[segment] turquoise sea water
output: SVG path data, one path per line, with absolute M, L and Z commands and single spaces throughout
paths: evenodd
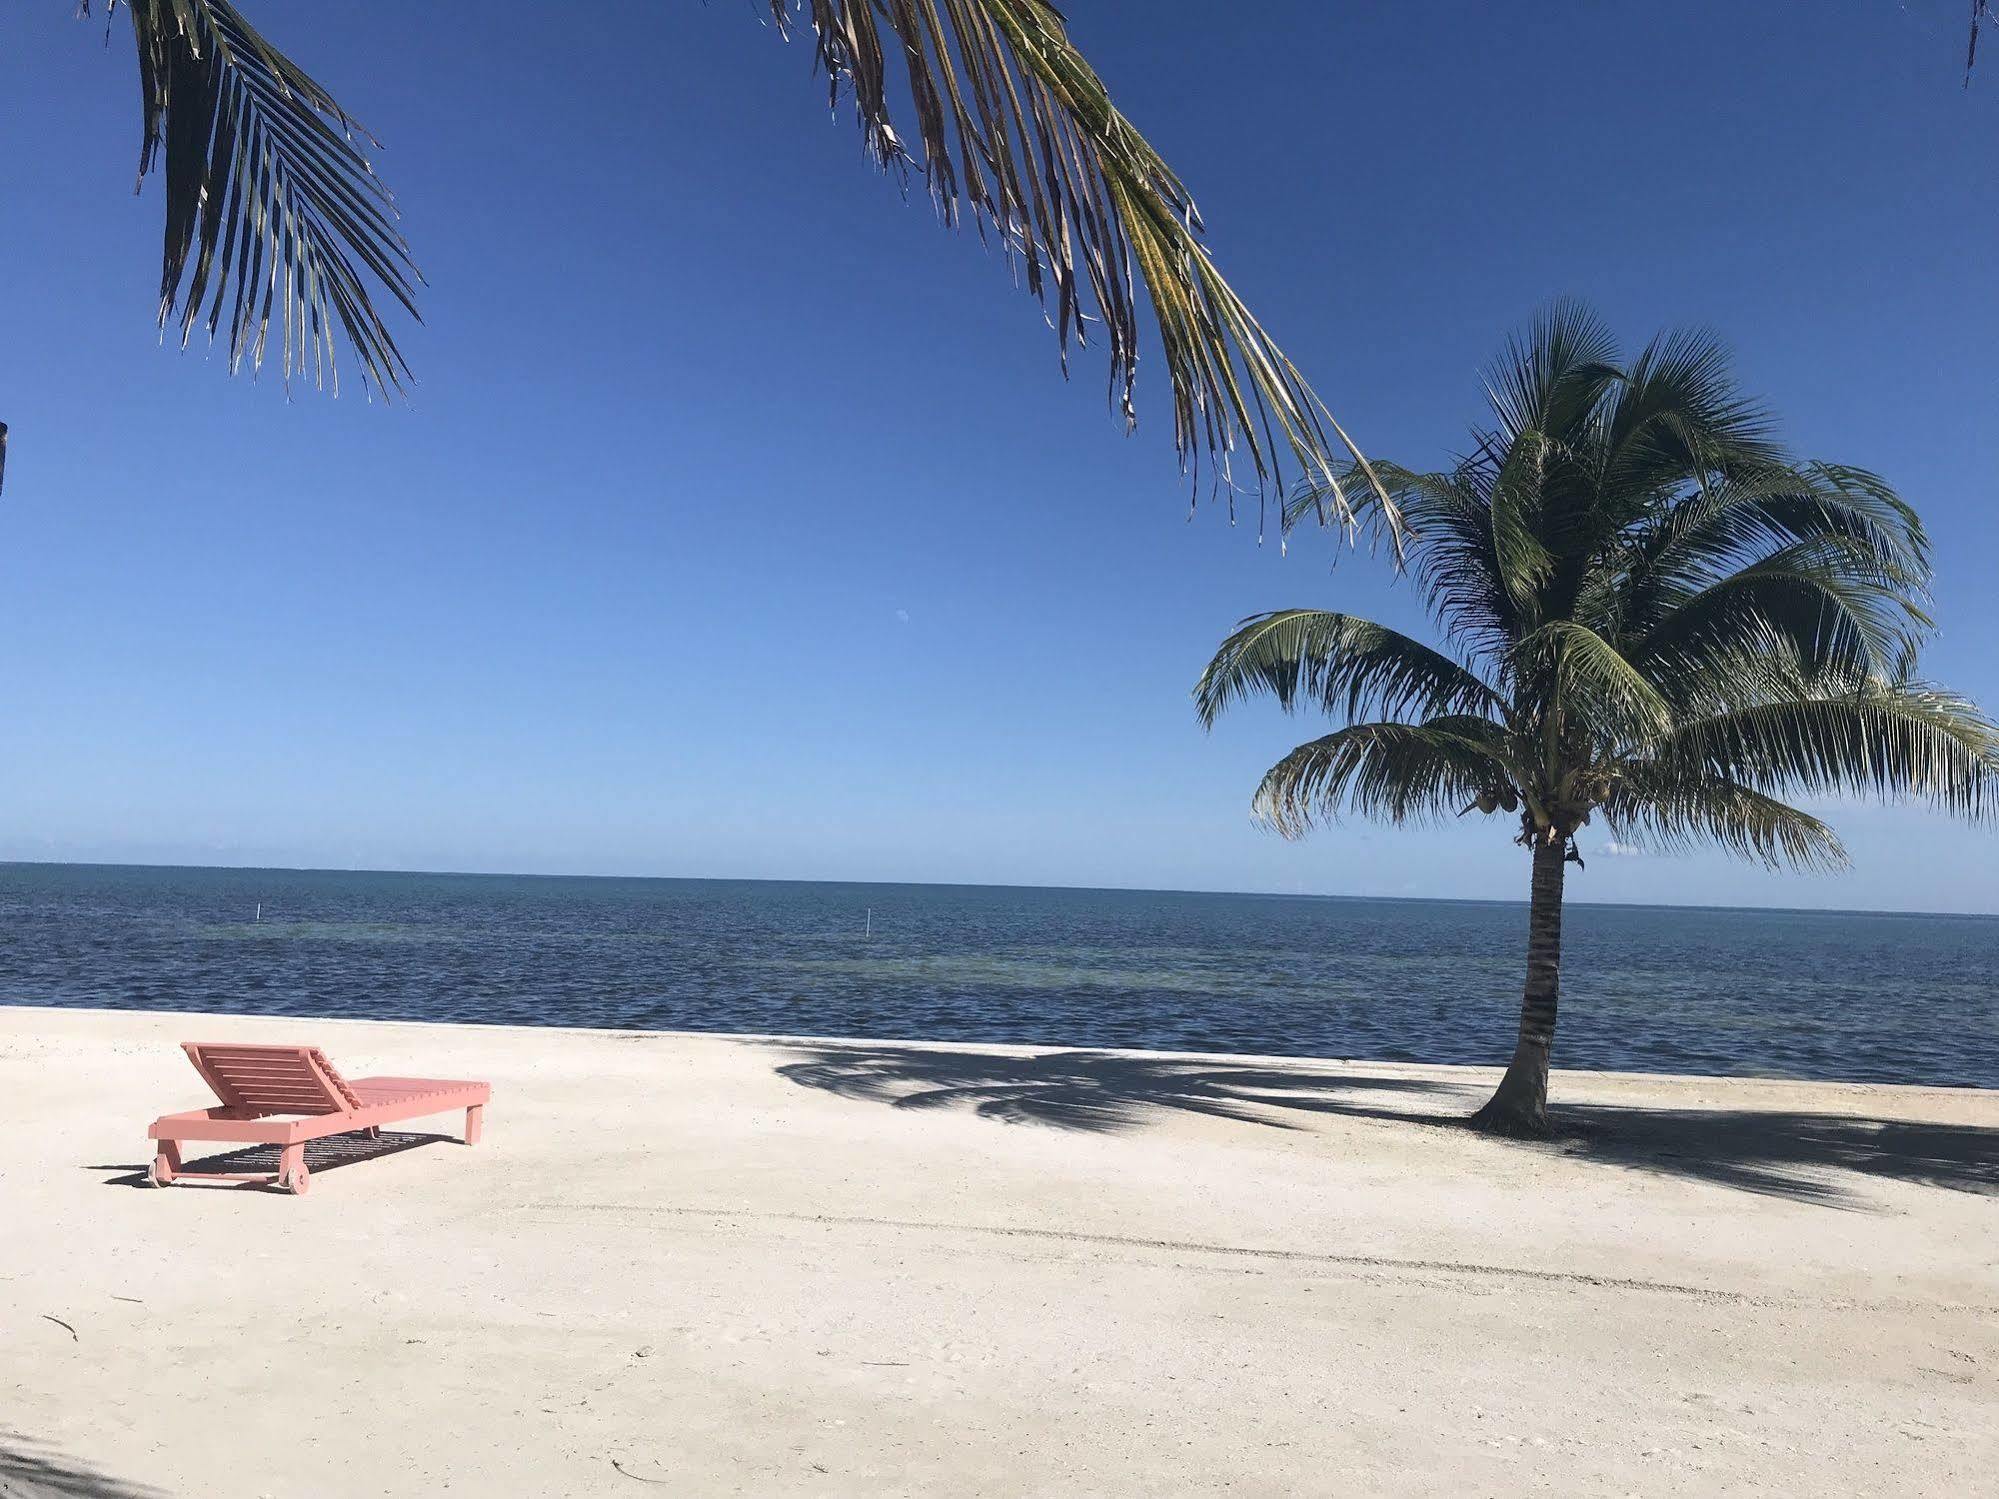
M 1524 961 L 1526 909 L 1516 904 L 1017 888 L 450 875 L 0 864 L 0 1000 L 11 1003 L 1035 1043 L 1494 1064 L 1509 1052 Z M 1558 1065 L 1999 1087 L 1999 918 L 1571 905 Z

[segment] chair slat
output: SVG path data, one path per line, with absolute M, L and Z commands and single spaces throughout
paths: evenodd
M 349 1111 L 359 1105 L 359 1099 L 315 1048 L 187 1043 L 183 1049 L 225 1105 L 243 1110 L 297 1114 L 331 1114 Z

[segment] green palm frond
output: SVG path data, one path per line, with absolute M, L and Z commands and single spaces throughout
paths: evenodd
M 1789 545 L 1830 537 L 1844 538 L 1869 558 L 1875 570 L 1918 598 L 1926 593 L 1931 571 L 1929 539 L 1913 509 L 1878 476 L 1858 468 L 1817 462 L 1800 465 L 1768 464 L 1731 477 L 1681 504 L 1671 506 L 1639 528 L 1629 544 L 1633 620 L 1641 626 L 1654 621 L 1661 605 Z
M 1264 493 L 1282 495 L 1287 456 L 1323 485 L 1341 519 L 1351 522 L 1358 512 L 1339 474 L 1347 454 L 1366 468 L 1359 450 L 1214 265 L 1193 200 L 1180 179 L 1119 111 L 1049 0 L 767 0 L 780 29 L 802 13 L 815 31 L 817 56 L 835 95 L 851 94 L 870 156 L 885 167 L 919 166 L 947 225 L 964 213 L 997 235 L 1058 331 L 1063 357 L 1097 325 L 1107 343 L 1113 396 L 1129 425 L 1140 338 L 1139 282 L 1149 297 L 1172 386 L 1176 445 L 1183 463 L 1197 470 L 1205 459 L 1228 485 L 1232 456 L 1246 454 Z M 898 89 L 907 97 L 914 137 L 906 140 L 893 123 Z M 1383 516 L 1393 528 L 1393 508 L 1377 489 Z
M 1845 695 L 1761 703 L 1690 720 L 1660 738 L 1650 757 L 1660 771 L 1689 781 L 1708 778 L 1792 794 L 1876 796 L 1888 800 L 1914 799 L 1967 818 L 1989 817 L 1999 792 L 1999 730 L 1969 701 L 1938 687 L 1912 682 L 1879 686 Z
M 1880 476 L 1853 466 L 1814 462 L 1756 472 L 1729 486 L 1713 505 L 1694 507 L 1694 524 L 1679 538 L 1686 553 L 1698 557 L 1733 546 L 1731 555 L 1742 557 L 1758 546 L 1779 546 L 1837 535 L 1869 550 L 1904 583 L 1926 587 L 1931 573 L 1931 543 L 1917 513 Z
M 1656 686 L 1608 641 L 1584 625 L 1571 620 L 1555 620 L 1523 637 L 1513 651 L 1511 674 L 1528 681 L 1544 675 L 1552 679 L 1564 715 L 1576 717 L 1589 724 L 1595 735 L 1614 744 L 1647 743 L 1672 724 L 1672 707 Z
M 1372 479 L 1390 499 L 1405 535 L 1404 554 L 1416 564 L 1419 583 L 1434 613 L 1452 638 L 1484 657 L 1502 652 L 1513 611 L 1507 573 L 1497 551 L 1490 516 L 1490 499 L 1494 478 L 1489 466 L 1470 460 L 1449 473 L 1421 473 L 1375 459 L 1369 466 Z M 1331 521 L 1332 497 L 1323 486 L 1308 478 L 1299 482 L 1287 499 L 1283 516 L 1286 531 L 1309 520 Z M 1357 495 L 1364 508 L 1373 498 L 1365 476 L 1353 467 L 1345 477 L 1346 492 Z
M 1642 843 L 1661 851 L 1684 851 L 1709 843 L 1772 868 L 1834 871 L 1849 863 L 1843 844 L 1829 826 L 1804 811 L 1739 784 L 1705 777 L 1691 779 L 1637 767 L 1624 774 L 1603 810 L 1606 823 L 1618 838 Z
M 1822 535 L 1782 547 L 1757 561 L 1716 578 L 1688 595 L 1654 601 L 1659 616 L 1643 634 L 1633 654 L 1642 659 L 1681 660 L 1730 649 L 1748 637 L 1783 639 L 1809 663 L 1822 668 L 1889 677 L 1906 671 L 1933 625 L 1917 600 L 1922 583 L 1899 573 L 1896 564 L 1853 537 Z
M 1359 617 L 1323 611 L 1292 609 L 1251 617 L 1225 640 L 1197 683 L 1194 694 L 1201 722 L 1209 727 L 1230 704 L 1257 693 L 1269 693 L 1289 712 L 1303 699 L 1328 713 L 1344 717 L 1498 710 L 1504 705 L 1493 690 L 1459 663 L 1399 632 Z
M 1555 434 L 1565 432 L 1596 409 L 1606 391 L 1621 378 L 1616 341 L 1598 315 L 1583 303 L 1565 298 L 1552 304 L 1535 318 L 1524 335 L 1510 339 L 1505 355 L 1487 370 L 1484 383 L 1506 445 L 1523 433 Z
M 1778 456 L 1768 413 L 1741 393 L 1735 382 L 1726 345 L 1705 330 L 1674 330 L 1657 336 L 1636 355 L 1608 395 L 1600 415 L 1599 461 L 1601 490 L 1641 507 L 1657 489 L 1774 461 Z
M 1674 726 L 1766 703 L 1837 697 L 1865 690 L 1872 680 L 1862 668 L 1809 660 L 1795 641 L 1776 631 L 1751 628 L 1726 645 L 1707 651 L 1640 657 L 1641 668 L 1672 706 Z
M 1489 485 L 1484 492 L 1483 529 L 1495 576 L 1510 601 L 1509 617 L 1524 623 L 1539 617 L 1539 593 L 1555 570 L 1556 558 L 1547 529 L 1550 518 L 1546 503 L 1548 470 L 1570 458 L 1559 442 L 1537 428 L 1519 429 L 1500 461 L 1493 463 Z
M 1433 725 L 1379 722 L 1350 726 L 1297 747 L 1267 772 L 1252 801 L 1255 813 L 1285 837 L 1300 837 L 1321 820 L 1338 817 L 1345 809 L 1400 824 L 1454 814 L 1484 790 L 1504 784 L 1508 775 L 1491 739 L 1472 737 L 1461 724 L 1446 728 Z
M 261 367 L 275 331 L 285 380 L 298 376 L 338 391 L 338 349 L 344 343 L 357 361 L 365 388 L 387 394 L 401 390 L 410 372 L 389 325 L 374 304 L 371 288 L 382 288 L 414 318 L 418 276 L 396 222 L 393 201 L 358 144 L 371 139 L 324 89 L 264 39 L 228 0 L 108 0 L 107 10 L 128 9 L 138 50 L 143 118 L 140 175 L 163 169 L 166 208 L 159 318 L 164 329 L 177 319 L 183 347 L 204 322 L 210 338 L 225 336 L 230 368 Z

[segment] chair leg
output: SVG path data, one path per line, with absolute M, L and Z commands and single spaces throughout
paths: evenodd
M 467 1107 L 465 1119 L 464 1140 L 468 1146 L 477 1144 L 480 1140 L 483 1128 L 484 1104 Z
M 175 1173 L 182 1166 L 182 1158 L 177 1142 L 169 1139 L 150 1141 L 155 1149 L 154 1158 L 149 1167 L 149 1175 L 154 1184 L 162 1186 L 172 1184 Z
M 281 1151 L 278 1181 L 279 1185 L 289 1187 L 305 1163 L 305 1145 L 301 1143 L 283 1147 Z

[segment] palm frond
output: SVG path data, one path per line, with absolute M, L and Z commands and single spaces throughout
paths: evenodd
M 329 93 L 265 40 L 228 0 L 122 0 L 130 14 L 138 54 L 143 117 L 139 176 L 163 168 L 166 207 L 159 317 L 163 330 L 177 317 L 183 348 L 203 320 L 212 339 L 225 327 L 230 370 L 262 366 L 275 323 L 286 382 L 296 375 L 338 391 L 337 349 L 344 341 L 359 365 L 365 387 L 387 394 L 401 390 L 410 372 L 388 323 L 374 305 L 370 286 L 383 288 L 414 318 L 418 276 L 395 220 L 394 202 L 362 153 L 359 141 L 372 141 Z
M 1744 786 L 1710 778 L 1691 779 L 1640 766 L 1620 778 L 1610 800 L 1601 808 L 1606 822 L 1618 839 L 1638 842 L 1663 852 L 1687 851 L 1709 843 L 1772 868 L 1832 871 L 1847 866 L 1846 848 L 1828 825 L 1798 808 Z
M 1652 682 L 1610 642 L 1582 624 L 1569 620 L 1554 620 L 1523 637 L 1514 651 L 1510 676 L 1529 680 L 1544 676 L 1554 681 L 1555 693 L 1551 707 L 1557 707 L 1564 720 L 1586 724 L 1593 736 L 1616 743 L 1646 743 L 1670 727 L 1673 708 Z
M 1203 223 L 1182 181 L 1119 111 L 1049 0 L 767 0 L 780 29 L 806 15 L 836 105 L 843 90 L 851 95 L 870 156 L 887 169 L 917 164 L 947 225 L 966 213 L 996 234 L 1056 327 L 1063 358 L 1099 324 L 1107 342 L 1113 399 L 1130 425 L 1140 339 L 1137 282 L 1149 296 L 1172 386 L 1176 448 L 1196 475 L 1205 459 L 1233 497 L 1231 459 L 1244 452 L 1265 495 L 1282 495 L 1288 459 L 1325 486 L 1341 519 L 1352 522 L 1358 511 L 1339 475 L 1348 454 L 1366 471 L 1361 452 L 1217 269 L 1202 236 Z M 896 55 L 914 126 L 913 141 L 898 133 L 890 54 Z M 1394 508 L 1375 490 L 1392 528 Z
M 1742 393 L 1734 380 L 1727 346 L 1706 330 L 1680 329 L 1658 335 L 1631 361 L 1621 381 L 1608 393 L 1601 412 L 1599 489 L 1629 505 L 1642 505 L 1661 488 L 1778 460 L 1769 414 Z
M 1284 837 L 1299 837 L 1320 821 L 1350 810 L 1396 823 L 1426 820 L 1457 812 L 1480 792 L 1506 783 L 1507 770 L 1490 743 L 1451 728 L 1390 722 L 1355 724 L 1297 747 L 1267 772 L 1254 796 L 1253 811 Z
M 1539 593 L 1555 570 L 1556 556 L 1547 533 L 1546 479 L 1549 465 L 1566 457 L 1560 444 L 1543 431 L 1531 427 L 1518 430 L 1504 450 L 1504 457 L 1493 465 L 1485 506 L 1485 524 L 1496 574 L 1509 599 L 1511 618 L 1526 626 L 1539 616 Z
M 1916 800 L 1968 819 L 1989 817 L 1999 796 L 1999 729 L 1964 698 L 1928 684 L 1905 682 L 1834 696 L 1768 702 L 1692 719 L 1660 738 L 1649 756 L 1659 774 L 1694 782 L 1704 778 L 1756 787 L 1773 793 L 1876 796 L 1888 800 Z
M 1621 378 L 1616 341 L 1600 318 L 1584 303 L 1562 298 L 1537 315 L 1524 336 L 1512 337 L 1503 356 L 1486 371 L 1485 382 L 1489 401 L 1500 420 L 1504 443 L 1523 433 L 1561 434 L 1596 408 L 1606 390 Z
M 1632 537 L 1629 566 L 1630 622 L 1640 630 L 1656 622 L 1659 611 L 1700 587 L 1768 557 L 1774 550 L 1826 537 L 1841 537 L 1870 559 L 1873 571 L 1918 597 L 1925 593 L 1931 576 L 1930 543 L 1916 511 L 1879 476 L 1852 466 L 1816 463 L 1762 465 L 1730 477 L 1682 503 L 1668 507 Z
M 1672 706 L 1675 725 L 1767 703 L 1837 697 L 1865 690 L 1873 679 L 1859 664 L 1810 659 L 1794 640 L 1776 629 L 1752 625 L 1730 643 L 1708 649 L 1641 657 L 1644 672 Z
M 1291 609 L 1250 617 L 1222 644 L 1197 683 L 1193 694 L 1202 723 L 1209 728 L 1229 705 L 1254 694 L 1269 693 L 1289 712 L 1304 698 L 1327 713 L 1345 717 L 1498 710 L 1503 705 L 1492 689 L 1459 663 L 1401 633 L 1362 618 L 1326 611 Z
M 1632 652 L 1638 661 L 1700 661 L 1710 654 L 1731 652 L 1743 641 L 1761 636 L 1785 641 L 1815 670 L 1890 677 L 1906 672 L 1933 624 L 1917 601 L 1918 581 L 1900 573 L 1895 562 L 1850 536 L 1827 534 L 1790 544 L 1749 565 L 1728 572 L 1689 595 L 1677 587 L 1655 606 L 1658 615 Z
M 1514 607 L 1506 570 L 1493 537 L 1490 498 L 1494 477 L 1488 465 L 1468 461 L 1451 472 L 1418 472 L 1376 459 L 1370 465 L 1373 482 L 1386 492 L 1405 533 L 1404 559 L 1414 563 L 1420 586 L 1432 612 L 1452 638 L 1480 656 L 1495 656 L 1502 651 L 1513 622 Z M 1331 494 L 1309 478 L 1300 481 L 1287 500 L 1283 517 L 1287 530 L 1311 518 L 1327 522 Z M 1356 468 L 1346 475 L 1347 489 L 1365 509 L 1374 493 Z

